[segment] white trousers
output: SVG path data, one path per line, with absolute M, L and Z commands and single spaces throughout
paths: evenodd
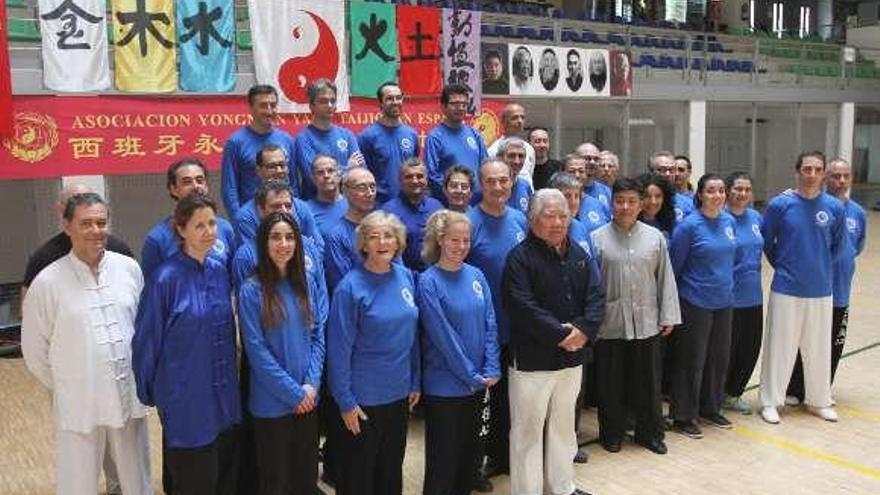
M 56 494 L 61 495 L 90 495 L 98 493 L 98 479 L 105 455 L 105 449 L 109 448 L 115 462 L 122 491 L 126 495 L 153 495 L 149 457 L 149 441 L 146 418 L 135 418 L 129 420 L 123 428 L 96 427 L 92 432 L 86 434 L 56 429 Z
M 762 407 L 778 407 L 783 406 L 787 387 L 792 373 L 798 349 L 800 350 L 804 368 L 805 404 L 817 407 L 827 407 L 831 405 L 830 370 L 832 310 L 832 297 L 814 298 L 802 298 L 771 292 L 769 299 L 762 360 L 760 391 L 760 400 Z
M 578 448 L 574 426 L 575 405 L 581 382 L 582 366 L 555 371 L 519 371 L 513 368 L 509 368 L 509 397 L 511 421 L 510 438 L 510 495 L 541 495 L 546 492 L 555 495 L 569 495 L 575 490 L 573 460 Z

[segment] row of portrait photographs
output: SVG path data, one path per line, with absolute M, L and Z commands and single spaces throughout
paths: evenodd
M 626 50 L 582 49 L 539 45 L 495 44 L 483 43 L 481 47 L 483 64 L 482 73 L 482 90 L 485 95 L 506 95 L 584 97 L 632 96 L 632 75 L 630 55 Z

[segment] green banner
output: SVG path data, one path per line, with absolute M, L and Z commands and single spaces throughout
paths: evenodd
M 398 44 L 394 4 L 352 2 L 350 6 L 351 64 L 351 95 L 374 97 L 379 86 L 386 81 L 398 81 L 397 73 L 399 62 Z

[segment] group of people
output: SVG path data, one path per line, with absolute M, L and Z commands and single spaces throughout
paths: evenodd
M 416 132 L 402 122 L 404 95 L 396 83 L 383 84 L 376 95 L 382 116 L 359 135 L 332 123 L 337 92 L 331 82 L 319 79 L 308 88 L 312 122 L 294 138 L 276 126 L 277 93 L 271 86 L 254 86 L 247 95 L 253 122 L 232 135 L 224 148 L 221 197 L 232 222 L 223 219 L 209 192 L 206 166 L 191 157 L 170 165 L 166 179 L 173 208 L 146 235 L 139 265 L 123 242 L 109 235 L 110 208 L 100 196 L 77 186 L 64 188 L 58 205 L 63 231 L 31 258 L 25 282 L 22 345 L 27 367 L 53 393 L 58 494 L 96 493 L 100 469 L 127 494 L 151 493 L 146 408 L 155 405 L 162 425 L 164 491 L 181 495 L 215 493 L 316 494 L 319 475 L 341 494 L 400 494 L 409 412 L 420 406 L 425 422 L 424 495 L 458 495 L 492 490 L 491 476 L 509 472 L 511 494 L 576 494 L 573 463 L 588 461 L 576 438 L 583 407 L 597 405 L 601 444 L 608 452 L 619 452 L 630 427 L 637 445 L 665 455 L 662 397 L 668 395 L 672 429 L 694 438 L 702 435 L 698 422 L 729 429 L 725 410 L 752 412 L 742 396 L 766 334 L 761 375 L 760 416 L 776 424 L 788 391 L 823 419 L 836 420 L 829 389 L 845 334 L 849 291 L 856 259 L 865 242 L 865 212 L 849 198 L 850 166 L 816 152 L 800 155 L 795 166 L 798 186 L 772 199 L 763 215 L 752 209 L 752 181 L 746 173 L 702 176 L 691 192 L 689 159 L 658 151 L 642 176 L 621 178 L 617 156 L 586 142 L 559 161 L 550 158 L 550 131 L 537 127 L 526 130 L 524 107 L 512 102 L 502 113 L 503 136 L 487 147 L 478 131 L 466 124 L 468 89 L 446 85 L 440 98 L 444 118 L 421 145 Z M 762 252 L 775 270 L 764 332 L 761 278 Z M 799 351 L 802 371 L 791 377 Z

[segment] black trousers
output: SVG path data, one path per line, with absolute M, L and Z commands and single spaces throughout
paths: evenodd
M 586 348 L 584 354 L 584 360 L 582 368 L 582 378 L 580 390 L 576 399 L 575 410 L 575 433 L 578 433 L 581 420 L 581 412 L 588 407 L 598 405 L 598 397 L 600 393 L 597 381 L 597 372 L 594 360 L 595 347 L 591 342 Z
M 489 397 L 490 402 L 489 407 L 488 432 L 485 438 L 484 455 L 489 457 L 495 465 L 502 469 L 509 469 L 509 446 L 510 416 L 508 386 L 509 349 L 507 345 L 502 345 L 500 349 L 500 356 L 501 376 L 498 382 L 490 388 Z
M 238 486 L 237 482 L 239 471 L 239 443 L 240 427 L 237 425 L 221 432 L 211 444 L 196 448 L 168 448 L 166 459 L 174 483 L 173 487 L 175 495 L 232 495 L 237 493 Z
M 635 419 L 635 441 L 645 443 L 664 438 L 660 394 L 660 378 L 657 372 L 661 361 L 660 348 L 660 335 L 641 340 L 625 340 L 621 339 L 599 340 L 595 347 L 595 365 L 599 390 L 598 416 L 601 442 L 612 443 L 622 441 L 626 426 L 626 420 L 630 413 Z
M 725 387 L 727 395 L 737 397 L 742 395 L 755 368 L 762 344 L 763 320 L 763 305 L 733 309 L 730 358 Z
M 724 392 L 724 386 L 730 354 L 732 311 L 730 307 L 717 310 L 711 310 L 695 306 L 682 299 L 680 304 L 685 328 L 674 330 L 672 344 L 675 359 L 671 384 L 671 399 L 670 416 L 676 421 L 693 421 L 698 415 L 719 414 Z
M 239 454 L 238 495 L 252 495 L 256 493 L 261 493 L 260 486 L 260 478 L 257 463 L 257 455 L 254 437 L 253 418 L 249 411 L 250 368 L 247 353 L 242 349 L 240 361 L 239 380 L 240 395 L 241 401 L 242 421 L 239 433 Z
M 402 491 L 402 466 L 405 452 L 407 429 L 407 398 L 392 403 L 375 406 L 360 406 L 369 419 L 360 421 L 360 435 L 355 435 L 346 429 L 341 438 L 339 456 L 340 463 L 337 467 L 336 495 L 400 495 Z
M 337 469 L 339 465 L 340 440 L 345 431 L 338 407 L 325 382 L 320 389 L 320 400 L 318 407 L 319 426 L 325 437 L 322 449 L 323 476 L 335 484 L 337 477 Z
M 832 341 L 831 354 L 831 382 L 833 383 L 837 368 L 844 349 L 847 331 L 848 321 L 848 306 L 842 307 L 833 307 L 833 314 L 831 336 Z M 805 397 L 804 384 L 803 367 L 800 352 L 798 352 L 795 364 L 786 394 L 790 396 L 797 397 L 802 403 Z
M 304 415 L 291 414 L 277 418 L 253 418 L 253 425 L 259 473 L 261 482 L 261 493 L 265 495 L 315 495 L 317 491 L 318 447 L 318 415 L 314 411 Z
M 424 495 L 469 495 L 474 486 L 480 459 L 477 446 L 480 423 L 479 415 L 483 393 L 478 393 L 472 396 L 449 397 L 424 396 L 422 400 L 425 413 L 425 442 Z

